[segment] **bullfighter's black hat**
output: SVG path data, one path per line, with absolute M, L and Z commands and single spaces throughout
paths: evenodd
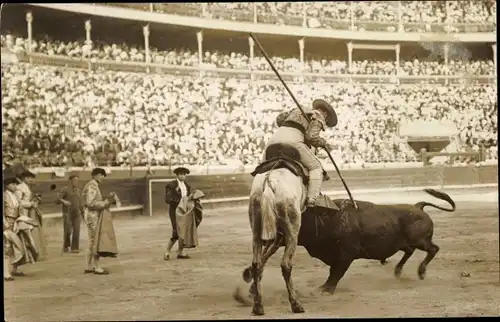
M 12 183 L 16 183 L 17 184 L 18 182 L 16 177 L 9 174 L 6 175 L 4 172 L 3 181 L 4 186 L 6 186 Z
M 182 174 L 186 175 L 190 174 L 190 170 L 184 167 L 177 167 L 177 168 L 173 170 L 174 174 L 179 175 L 184 175 Z
M 104 176 L 105 177 L 107 176 L 106 171 L 102 168 L 96 167 L 98 168 L 94 168 L 91 173 L 91 176 L 95 176 L 100 174 Z
M 336 126 L 337 122 L 337 116 L 335 111 L 331 105 L 325 101 L 321 99 L 317 99 L 313 101 L 313 109 L 322 109 L 327 112 L 328 115 L 326 119 L 326 124 L 328 127 L 332 127 Z
M 15 163 L 6 168 L 4 172 L 6 176 L 12 176 L 17 177 L 21 179 L 28 177 L 30 177 L 35 178 L 36 176 L 34 173 L 29 170 L 26 166 L 21 163 Z

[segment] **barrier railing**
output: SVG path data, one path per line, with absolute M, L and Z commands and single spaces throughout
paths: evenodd
M 28 53 L 30 54 L 19 55 L 19 61 L 28 62 L 34 64 L 49 65 L 61 67 L 95 70 L 103 69 L 119 71 L 134 72 L 140 73 L 151 72 L 168 75 L 188 75 L 199 76 L 201 72 L 205 76 L 231 77 L 248 78 L 255 77 L 262 80 L 275 80 L 275 74 L 271 71 L 218 68 L 204 65 L 194 66 L 186 66 L 152 63 L 126 61 L 122 62 L 103 60 L 76 58 L 55 55 L 51 56 L 38 53 Z M 314 81 L 321 81 L 329 83 L 344 82 L 353 80 L 357 82 L 371 84 L 407 84 L 423 83 L 430 84 L 453 84 L 458 85 L 473 81 L 477 83 L 486 84 L 494 83 L 497 78 L 493 75 L 468 75 L 466 79 L 461 75 L 413 75 L 409 76 L 399 75 L 333 74 L 301 72 L 290 72 L 282 71 L 281 74 L 285 80 L 292 83 L 296 82 L 301 83 L 305 80 Z

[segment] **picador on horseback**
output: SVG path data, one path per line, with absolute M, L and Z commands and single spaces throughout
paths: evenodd
M 253 254 L 252 265 L 247 275 L 253 277 L 251 292 L 254 298 L 253 313 L 257 315 L 264 314 L 260 291 L 260 282 L 264 266 L 267 261 L 277 250 L 284 243 L 285 248 L 281 264 L 282 273 L 287 289 L 292 312 L 301 313 L 305 311 L 297 299 L 292 280 L 291 273 L 293 265 L 293 260 L 298 242 L 303 206 L 306 205 L 306 209 L 311 209 L 317 206 L 323 179 L 328 177 L 310 147 L 319 147 L 330 149 L 325 139 L 320 136 L 320 132 L 328 127 L 334 127 L 337 123 L 337 117 L 333 108 L 323 100 L 318 99 L 313 102 L 312 110 L 303 112 L 299 107 L 288 112 L 279 114 L 277 118 L 277 124 L 279 128 L 270 139 L 266 147 L 263 162 L 251 173 L 254 177 L 250 194 L 249 207 L 249 216 L 253 237 Z M 264 241 L 272 241 L 271 245 L 267 243 L 265 254 L 263 249 Z
M 299 154 L 299 159 L 301 163 L 309 172 L 307 197 L 306 202 L 306 207 L 315 207 L 317 198 L 320 194 L 323 178 L 323 170 L 320 162 L 311 149 L 311 147 L 320 148 L 325 148 L 330 152 L 331 148 L 324 138 L 320 136 L 320 132 L 328 127 L 333 128 L 337 123 L 337 116 L 335 111 L 331 105 L 321 99 L 313 100 L 312 109 L 306 112 L 310 119 L 310 122 L 306 119 L 299 108 L 295 108 L 290 111 L 282 112 L 277 116 L 276 121 L 279 128 L 269 140 L 267 147 L 276 144 L 286 144 L 296 149 Z M 264 161 L 269 158 L 265 149 L 264 156 Z

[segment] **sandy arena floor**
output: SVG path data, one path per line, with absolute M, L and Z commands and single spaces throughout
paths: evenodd
M 235 302 L 231 296 L 237 286 L 249 287 L 241 281 L 241 272 L 251 261 L 251 240 L 246 208 L 207 212 L 199 231 L 200 247 L 190 252 L 192 259 L 164 261 L 162 255 L 171 230 L 167 215 L 143 218 L 115 220 L 115 228 L 121 253 L 118 259 L 103 259 L 103 266 L 112 271 L 110 276 L 83 275 L 84 253 L 60 255 L 62 227 L 53 227 L 48 231 L 50 260 L 22 267 L 27 276 L 5 283 L 5 320 L 10 322 L 19 321 L 205 319 L 250 318 L 251 309 Z M 391 317 L 414 316 L 472 316 L 500 314 L 498 206 L 492 202 L 467 206 L 458 202 L 459 211 L 452 213 L 430 211 L 435 223 L 434 242 L 442 248 L 429 266 L 426 279 L 421 282 L 417 276 L 417 266 L 426 254 L 417 251 L 404 268 L 401 281 L 393 277 L 393 268 L 403 253 L 398 253 L 383 267 L 377 261 L 359 260 L 352 265 L 334 295 L 322 295 L 316 288 L 326 280 L 328 269 L 321 261 L 309 257 L 303 248 L 299 248 L 293 272 L 294 281 L 306 313 L 297 316 L 291 313 L 279 265 L 282 249 L 271 259 L 266 268 L 263 281 L 265 317 Z M 81 244 L 86 246 L 86 230 L 83 226 Z

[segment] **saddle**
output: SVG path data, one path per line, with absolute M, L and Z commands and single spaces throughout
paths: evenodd
M 254 171 L 250 174 L 253 176 L 277 169 L 285 168 L 292 172 L 295 175 L 301 177 L 305 186 L 307 186 L 309 177 L 309 173 L 308 169 L 304 167 L 300 161 L 300 155 L 296 148 L 285 144 L 274 144 L 269 146 L 268 146 L 265 152 L 265 161 L 256 167 Z M 328 197 L 321 194 L 317 200 L 317 207 L 338 210 L 338 208 L 334 202 Z M 323 170 L 324 181 L 330 180 L 327 172 Z
M 258 165 L 251 174 L 253 176 L 277 169 L 285 168 L 292 172 L 293 174 L 302 178 L 304 184 L 307 185 L 308 182 L 309 172 L 298 160 L 300 160 L 300 155 L 297 149 L 291 146 L 283 144 L 275 144 L 268 146 L 265 152 L 265 161 Z

